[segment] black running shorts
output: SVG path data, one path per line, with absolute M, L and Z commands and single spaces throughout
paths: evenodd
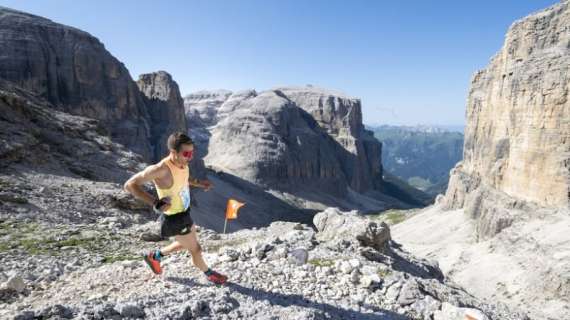
M 178 235 L 183 235 L 187 234 L 191 232 L 191 228 L 194 223 L 190 215 L 190 207 L 186 211 L 179 213 L 169 215 L 163 214 L 160 217 L 160 222 L 161 226 L 160 230 L 162 238 L 166 238 Z

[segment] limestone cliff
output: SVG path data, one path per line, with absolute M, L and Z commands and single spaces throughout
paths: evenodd
M 2 7 L 0 7 L 0 78 L 7 80 L 46 99 L 57 108 L 70 113 L 97 119 L 109 130 L 113 138 L 148 159 L 151 157 L 150 133 L 148 113 L 140 93 L 125 66 L 108 52 L 100 41 L 86 32 L 67 26 L 56 23 L 48 19 Z
M 465 207 L 470 215 L 478 220 L 477 232 L 482 237 L 492 236 L 511 224 L 513 220 L 513 209 L 523 209 L 532 204 L 548 207 L 570 207 L 570 102 L 568 98 L 569 82 L 568 69 L 570 65 L 570 10 L 567 0 L 547 9 L 515 22 L 509 29 L 503 48 L 492 58 L 488 67 L 476 73 L 472 79 L 466 110 L 467 123 L 465 132 L 464 159 L 452 171 L 449 187 L 443 202 L 447 209 Z
M 335 139 L 347 151 L 346 158 L 342 163 L 350 185 L 356 191 L 363 192 L 380 186 L 382 173 L 381 158 L 381 143 L 373 137 L 373 133 L 363 128 L 361 104 L 360 99 L 350 97 L 340 93 L 309 86 L 307 87 L 291 87 L 277 88 L 290 99 L 314 117 L 320 127 L 325 129 L 327 133 Z
M 322 204 L 366 211 L 377 211 L 392 207 L 410 207 L 422 201 L 410 202 L 399 197 L 403 191 L 393 191 L 394 187 L 384 182 L 382 178 L 381 153 L 381 143 L 374 138 L 372 133 L 363 128 L 360 100 L 331 90 L 308 86 L 304 87 L 285 87 L 272 89 L 258 93 L 254 90 L 246 90 L 234 93 L 225 90 L 211 91 L 202 91 L 186 96 L 185 105 L 187 120 L 190 125 L 190 133 L 197 142 L 208 166 L 216 170 L 233 174 L 241 178 L 280 192 L 278 196 L 288 198 L 292 195 L 296 206 L 323 209 Z
M 154 146 L 153 151 L 153 157 L 157 160 L 165 156 L 168 152 L 166 140 L 170 134 L 177 131 L 186 132 L 187 128 L 184 107 L 184 103 L 177 84 L 167 72 L 163 71 L 159 71 L 153 73 L 140 75 L 137 84 L 140 90 L 146 96 L 146 102 L 151 122 L 151 145 Z
M 268 186 L 281 185 L 314 184 L 339 197 L 346 187 L 346 178 L 336 151 L 336 143 L 325 133 L 316 130 L 316 124 L 310 116 L 278 91 L 267 91 L 249 99 L 243 100 L 238 108 L 230 116 L 224 117 L 211 131 L 212 135 L 205 160 L 208 165 L 220 170 L 233 173 L 247 180 Z

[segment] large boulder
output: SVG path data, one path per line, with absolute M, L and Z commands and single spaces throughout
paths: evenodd
M 350 241 L 357 241 L 360 246 L 373 248 L 381 252 L 387 252 L 391 238 L 389 226 L 384 222 L 374 222 L 360 216 L 353 212 L 344 213 L 335 208 L 328 208 L 314 216 L 313 222 L 318 231 L 317 238 L 320 240 L 326 241 L 342 239 Z

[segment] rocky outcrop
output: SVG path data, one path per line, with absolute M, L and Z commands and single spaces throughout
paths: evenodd
M 301 207 L 324 209 L 327 205 L 366 211 L 379 210 L 390 207 L 409 207 L 423 201 L 399 200 L 400 191 L 388 193 L 393 187 L 382 180 L 382 167 L 380 161 L 381 145 L 368 131 L 363 129 L 359 100 L 332 91 L 308 86 L 303 88 L 284 87 L 261 92 L 246 90 L 234 93 L 222 90 L 209 92 L 203 91 L 185 97 L 186 114 L 191 125 L 190 134 L 200 145 L 207 165 L 218 171 L 231 173 L 244 179 L 273 189 L 279 197 L 287 198 Z
M 235 109 L 242 102 L 247 99 L 257 96 L 256 90 L 246 90 L 239 92 L 233 93 L 227 90 L 218 90 L 216 91 L 200 91 L 187 95 L 184 99 L 185 110 L 188 124 L 190 129 L 189 132 L 194 140 L 198 145 L 200 155 L 204 156 L 207 154 L 207 150 L 211 134 L 209 128 L 215 125 Z
M 362 121 L 361 100 L 334 91 L 310 86 L 305 87 L 283 87 L 275 89 L 280 91 L 298 106 L 308 112 L 327 133 L 331 136 L 346 150 L 345 157 L 341 162 L 343 166 L 343 170 L 347 176 L 348 182 L 352 189 L 358 192 L 364 192 L 368 190 L 380 188 L 382 180 L 381 151 L 382 144 L 375 139 L 371 131 L 365 129 Z
M 349 214 L 340 212 L 334 208 L 329 208 L 315 215 L 313 221 L 315 226 L 319 232 L 318 237 L 319 240 L 329 240 L 327 241 L 337 240 L 343 237 L 348 237 L 365 247 L 371 247 L 380 252 L 386 252 L 389 247 L 389 242 L 391 239 L 389 227 L 385 222 L 376 222 L 360 217 L 355 211 Z
M 442 204 L 448 209 L 464 207 L 469 215 L 479 220 L 478 235 L 483 238 L 492 236 L 513 223 L 513 213 L 533 204 L 546 207 L 570 208 L 570 103 L 568 99 L 570 55 L 568 44 L 570 40 L 570 7 L 566 0 L 547 9 L 515 22 L 509 29 L 503 47 L 492 59 L 488 67 L 476 73 L 472 79 L 467 105 L 467 124 L 465 132 L 464 159 L 452 171 L 449 186 Z
M 211 134 L 208 145 L 208 154 L 204 159 L 207 165 L 216 170 L 232 173 L 248 181 L 267 186 L 280 186 L 284 188 L 303 184 L 317 187 L 339 197 L 346 189 L 346 177 L 343 171 L 336 144 L 329 136 L 318 130 L 317 125 L 309 115 L 278 91 L 267 91 L 255 96 L 247 96 L 239 100 L 231 95 L 229 102 L 239 106 L 231 111 L 231 115 L 219 115 L 219 122 L 210 130 Z M 225 103 L 218 109 L 229 112 Z
M 184 97 L 184 102 L 186 111 L 187 121 L 191 127 L 202 126 L 209 126 L 218 122 L 218 109 L 232 94 L 232 92 L 228 90 L 219 90 L 217 91 L 201 91 L 190 94 Z
M 102 125 L 109 130 L 113 139 L 127 146 L 147 159 L 151 159 L 151 146 L 149 142 L 150 133 L 148 113 L 139 90 L 124 65 L 110 54 L 99 40 L 87 33 L 74 28 L 55 23 L 48 19 L 2 7 L 0 7 L 0 46 L 2 50 L 0 57 L 0 78 L 7 80 L 46 99 L 52 106 L 75 115 L 79 115 L 100 120 Z
M 53 174 L 78 177 L 86 179 L 121 183 L 136 171 L 141 169 L 143 159 L 138 155 L 111 141 L 97 120 L 72 115 L 58 111 L 48 102 L 8 82 L 0 80 L 0 171 L 12 173 L 33 171 L 38 172 L 47 171 Z
M 363 129 L 361 107 L 359 99 L 347 96 L 340 92 L 309 86 L 304 87 L 280 87 L 275 89 L 284 93 L 287 97 L 312 115 L 318 123 L 321 128 L 325 129 L 328 134 L 335 138 L 339 143 L 353 154 L 357 154 L 356 139 L 361 133 Z
M 167 139 L 170 134 L 177 131 L 186 132 L 187 128 L 184 107 L 184 103 L 177 84 L 167 72 L 163 71 L 140 75 L 137 84 L 140 90 L 145 95 L 151 126 L 151 144 L 153 147 L 153 155 L 156 160 L 163 158 L 168 152 L 167 143 Z

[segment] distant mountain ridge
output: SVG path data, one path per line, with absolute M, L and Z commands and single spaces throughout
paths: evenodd
M 406 125 L 384 124 L 376 124 L 372 123 L 366 124 L 365 122 L 365 127 L 371 130 L 375 128 L 382 128 L 387 129 L 392 128 L 396 129 L 397 128 L 404 130 L 415 132 L 458 132 L 463 133 L 465 126 L 463 125 L 444 125 L 426 124 Z
M 463 145 L 463 133 L 448 130 L 441 126 L 424 125 L 406 126 L 383 125 L 376 127 L 368 127 L 383 144 L 382 157 L 385 169 L 409 184 L 435 197 L 437 194 L 445 192 L 449 178 L 449 173 L 456 163 L 462 159 Z

